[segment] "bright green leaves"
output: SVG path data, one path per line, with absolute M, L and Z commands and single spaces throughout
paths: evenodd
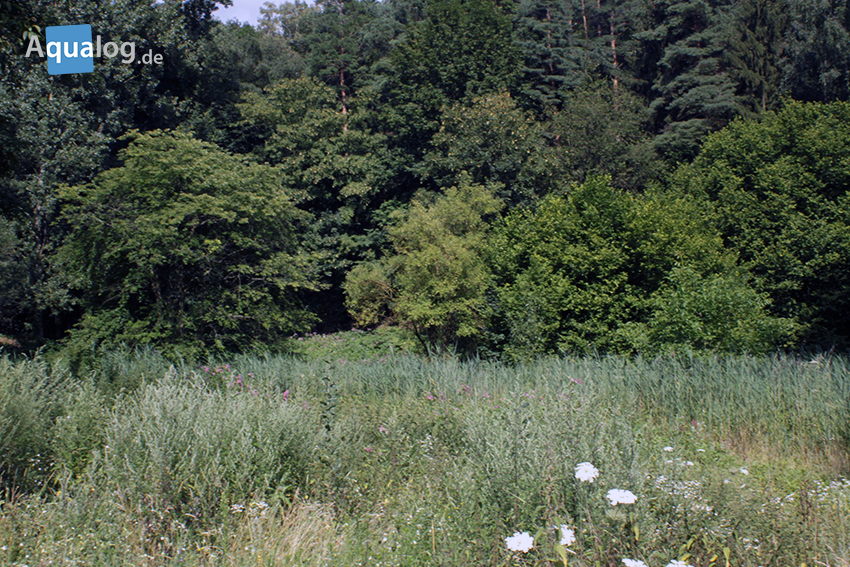
M 720 240 L 707 221 L 707 215 L 696 201 L 668 194 L 652 193 L 638 197 L 612 189 L 607 178 L 592 178 L 564 197 L 552 195 L 540 201 L 534 210 L 513 210 L 495 229 L 489 252 L 489 264 L 494 276 L 498 328 L 505 337 L 504 352 L 508 358 L 519 359 L 550 353 L 570 352 L 654 350 L 674 341 L 664 334 L 652 335 L 646 323 L 664 321 L 713 327 L 718 313 L 734 322 L 775 324 L 764 316 L 765 301 L 741 280 L 713 279 L 712 274 L 727 274 L 733 258 L 725 257 Z M 698 336 L 681 332 L 676 346 L 695 346 L 724 350 L 747 350 L 757 339 L 733 334 L 734 326 Z M 690 309 L 669 307 L 668 302 L 687 294 L 710 297 L 719 284 L 723 293 L 736 294 L 735 301 L 718 304 L 708 311 L 704 305 Z M 689 280 L 665 279 L 668 273 L 677 273 L 680 265 L 695 277 Z M 777 339 L 781 333 L 764 333 L 759 338 Z
M 712 202 L 726 246 L 739 255 L 744 265 L 753 272 L 758 289 L 771 295 L 774 313 L 786 317 L 797 317 L 808 327 L 807 338 L 828 344 L 846 342 L 850 336 L 847 313 L 850 306 L 848 266 L 850 262 L 850 226 L 847 213 L 849 201 L 847 189 L 850 184 L 850 108 L 845 102 L 826 105 L 790 103 L 780 112 L 766 114 L 760 123 L 738 121 L 708 138 L 701 153 L 692 166 L 683 167 L 675 177 L 674 188 L 705 196 Z
M 398 323 L 410 326 L 423 343 L 438 346 L 469 345 L 480 334 L 488 318 L 485 294 L 489 281 L 489 275 L 482 256 L 489 227 L 482 217 L 498 212 L 503 205 L 484 187 L 471 184 L 468 177 L 463 177 L 457 187 L 450 188 L 431 205 L 414 200 L 406 217 L 389 230 L 395 253 L 379 263 L 362 264 L 350 272 L 345 285 L 349 310 L 360 324 L 375 324 L 383 314 L 391 314 Z
M 214 147 L 183 134 L 156 132 L 130 135 L 130 145 L 122 151 L 123 165 L 100 174 L 92 184 L 65 189 L 61 195 L 66 201 L 64 215 L 72 230 L 61 252 L 84 287 L 82 291 L 88 313 L 70 341 L 78 346 L 100 341 L 169 344 L 179 350 L 213 347 L 244 348 L 256 342 L 269 342 L 281 334 L 302 328 L 306 316 L 294 305 L 293 290 L 315 289 L 308 258 L 299 253 L 294 227 L 301 216 L 281 188 L 277 171 L 267 166 L 249 164 Z M 123 319 L 126 325 L 113 329 L 116 319 Z
M 766 309 L 770 303 L 769 295 L 758 292 L 748 284 L 746 274 L 741 271 L 719 274 L 703 275 L 689 267 L 676 267 L 670 273 L 666 286 L 652 297 L 653 314 L 647 327 L 646 339 L 648 350 L 655 351 L 681 348 L 698 349 L 715 349 L 728 352 L 768 353 L 791 338 L 796 326 L 793 320 L 770 316 Z

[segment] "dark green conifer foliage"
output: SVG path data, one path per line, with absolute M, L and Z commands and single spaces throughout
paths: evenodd
M 788 0 L 791 21 L 787 32 L 788 50 L 784 71 L 783 89 L 796 100 L 829 102 L 848 99 L 850 95 L 850 8 L 845 0 Z
M 785 35 L 788 24 L 788 9 L 786 0 L 775 1 L 769 0 L 744 0 L 735 4 L 729 16 L 730 24 L 727 29 L 727 47 L 725 57 L 728 63 L 730 76 L 738 85 L 737 92 L 742 98 L 742 102 L 749 113 L 757 113 L 778 108 L 781 96 L 782 60 L 785 55 Z
M 522 52 L 524 66 L 523 70 L 522 93 L 537 110 L 560 106 L 560 99 L 569 89 L 577 87 L 586 80 L 586 72 L 582 63 L 584 55 L 579 43 L 580 39 L 577 35 L 577 13 L 569 1 L 523 0 L 518 5 L 516 14 L 517 40 Z
M 726 60 L 728 15 L 717 3 L 703 0 L 693 2 L 682 2 L 669 6 L 662 25 L 654 33 L 666 35 L 664 54 L 659 63 L 660 73 L 655 82 L 655 90 L 659 93 L 651 105 L 658 134 L 655 141 L 660 152 L 670 161 L 686 161 L 697 153 L 700 141 L 710 132 L 720 129 L 745 110 L 734 79 L 729 72 L 729 66 Z

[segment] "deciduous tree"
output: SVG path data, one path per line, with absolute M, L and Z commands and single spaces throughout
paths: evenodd
M 294 291 L 317 287 L 309 259 L 301 253 L 295 228 L 302 218 L 280 184 L 278 171 L 268 166 L 251 164 L 185 134 L 156 131 L 129 135 L 130 145 L 119 154 L 123 164 L 100 174 L 92 183 L 68 188 L 61 193 L 65 201 L 64 218 L 72 230 L 60 253 L 74 276 L 86 313 L 71 335 L 69 348 L 79 353 L 99 343 L 113 345 L 122 340 L 132 344 L 152 343 L 166 349 L 194 352 L 204 348 L 239 349 L 268 344 L 295 330 L 304 330 L 309 317 L 295 302 Z

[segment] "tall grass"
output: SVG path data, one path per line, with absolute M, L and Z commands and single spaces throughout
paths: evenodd
M 573 526 L 577 539 L 564 554 L 570 565 L 619 564 L 625 556 L 662 566 L 675 557 L 695 565 L 754 565 L 846 565 L 850 548 L 850 484 L 847 465 L 850 401 L 847 359 L 836 357 L 812 361 L 778 357 L 663 357 L 651 360 L 605 357 L 548 359 L 522 365 L 399 356 L 354 363 L 346 360 L 310 361 L 280 356 L 241 356 L 198 364 L 172 364 L 151 351 L 117 354 L 84 376 L 73 377 L 38 360 L 0 360 L 0 409 L 28 428 L 6 426 L 3 447 L 26 467 L 32 430 L 42 437 L 46 469 L 5 499 L 0 512 L 0 562 L 41 564 L 254 565 L 454 565 L 555 564 L 558 551 L 553 525 Z M 507 550 L 504 538 L 520 530 L 534 535 L 535 547 L 526 554 Z M 579 482 L 574 473 L 579 462 L 592 462 L 601 473 L 593 483 Z M 612 488 L 633 491 L 638 501 L 613 507 L 605 495 Z

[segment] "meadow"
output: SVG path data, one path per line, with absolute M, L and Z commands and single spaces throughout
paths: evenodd
M 8 565 L 391 566 L 469 566 L 546 565 L 605 566 L 850 566 L 850 361 L 842 357 L 672 355 L 650 359 L 619 357 L 550 358 L 519 365 L 383 352 L 378 357 L 335 338 L 311 336 L 300 356 L 244 355 L 199 363 L 173 362 L 150 350 L 106 352 L 82 371 L 72 372 L 59 360 L 0 357 L 0 445 L 4 493 L 0 497 L 0 563 Z

